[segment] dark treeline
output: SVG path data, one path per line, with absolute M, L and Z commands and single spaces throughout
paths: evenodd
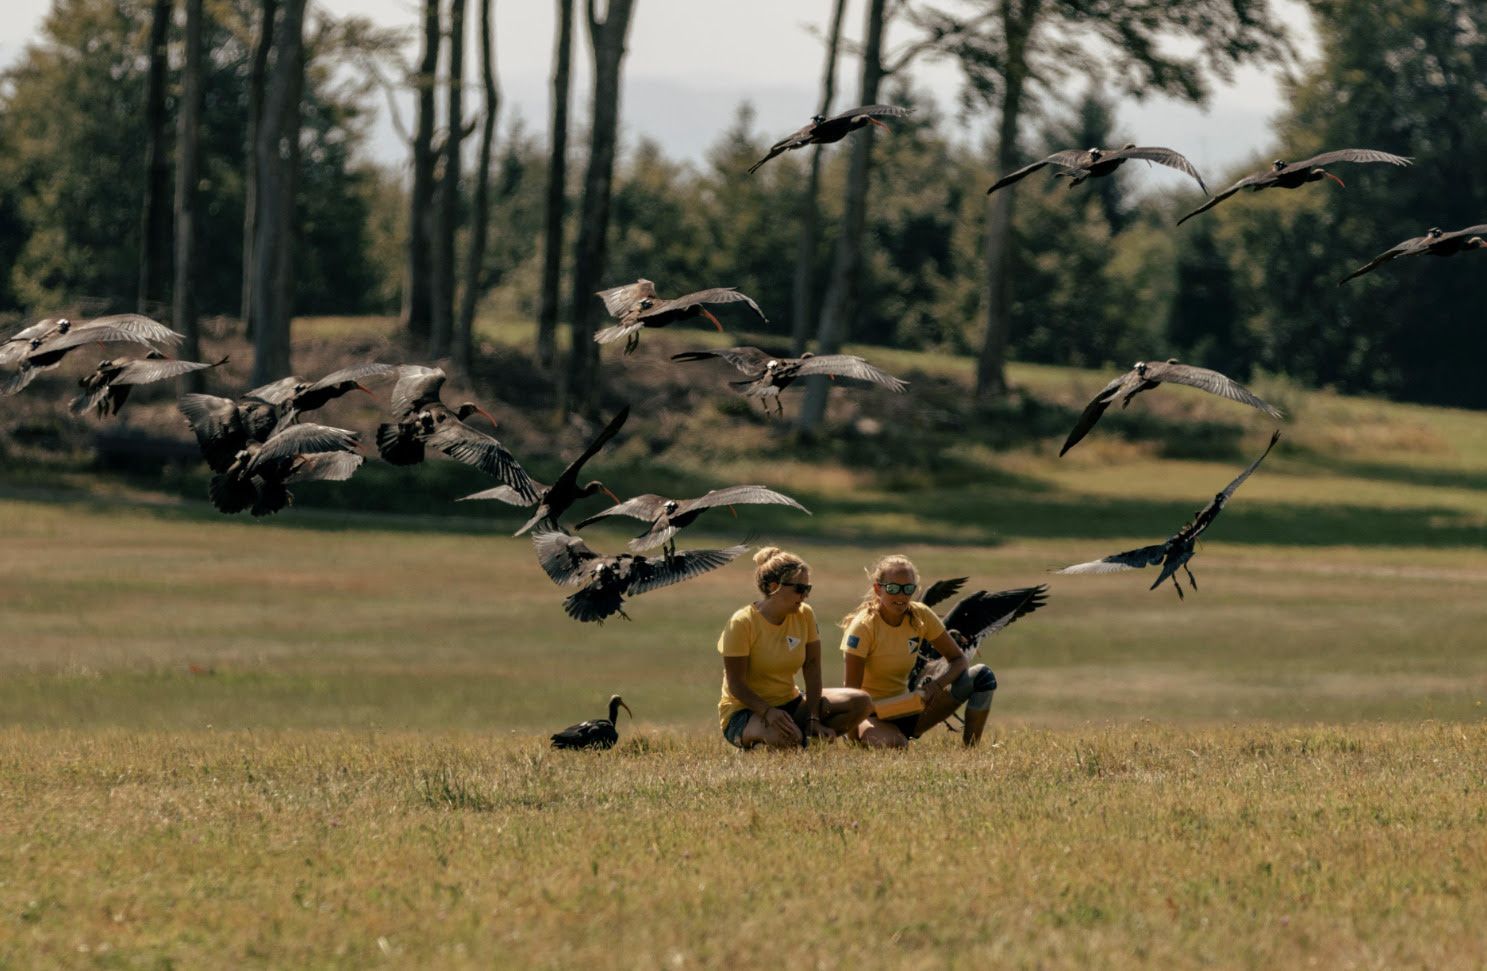
M 1010 235 L 1009 348 L 1013 360 L 1092 365 L 1174 356 L 1245 378 L 1258 369 L 1302 381 L 1439 403 L 1487 407 L 1476 363 L 1487 350 L 1480 319 L 1487 283 L 1480 255 L 1401 261 L 1339 288 L 1336 281 L 1387 247 L 1436 225 L 1450 229 L 1487 221 L 1487 185 L 1476 165 L 1487 144 L 1487 11 L 1469 0 L 1312 0 L 1322 57 L 1294 78 L 1272 143 L 1232 170 L 1203 172 L 1214 192 L 1277 158 L 1298 159 L 1328 148 L 1368 147 L 1414 156 L 1415 167 L 1340 166 L 1346 190 L 1329 183 L 1238 196 L 1177 228 L 1176 218 L 1202 200 L 1191 184 L 1121 175 L 1074 188 L 1040 174 L 1018 184 Z M 146 0 L 58 0 L 40 39 L 18 58 L 0 89 L 0 309 L 38 315 L 60 306 L 131 310 L 139 287 L 148 129 L 145 114 L 154 3 Z M 914 85 L 911 66 L 888 75 L 878 99 L 916 108 L 873 140 L 861 259 L 846 336 L 851 341 L 979 354 L 987 328 L 987 188 L 1005 157 L 994 140 L 966 146 L 960 118 L 943 115 Z M 760 131 L 745 104 L 699 164 L 677 162 L 651 140 L 622 143 L 614 168 L 599 286 L 649 277 L 665 295 L 718 285 L 737 286 L 760 300 L 780 351 L 792 345 L 803 188 L 812 184 L 812 151 L 786 153 L 750 176 L 745 171 L 782 132 Z M 306 15 L 299 166 L 291 238 L 295 312 L 396 313 L 404 304 L 409 206 L 404 172 L 379 170 L 366 156 L 363 134 L 381 83 L 412 83 L 384 67 L 393 39 L 359 23 L 326 20 L 311 3 Z M 204 49 L 195 224 L 200 243 L 195 301 L 202 314 L 238 315 L 242 301 L 245 148 L 256 22 L 263 0 L 204 0 Z M 443 281 L 441 300 L 499 290 L 503 309 L 575 324 L 572 277 L 544 313 L 547 192 L 549 147 L 507 122 L 492 152 L 485 209 L 490 225 L 479 272 Z M 1020 122 L 1016 158 L 1031 159 L 1065 148 L 1143 140 L 1115 123 L 1116 104 L 1091 90 L 1115 90 L 1081 75 L 1061 78 L 1062 95 L 1045 91 Z M 820 306 L 837 251 L 852 139 L 820 151 L 819 218 L 810 247 L 812 301 Z M 591 119 L 585 114 L 570 131 L 564 239 L 594 246 L 581 227 Z M 469 253 L 477 170 L 464 172 L 459 190 L 464 218 L 451 259 Z M 476 132 L 484 111 L 479 83 L 466 86 L 463 118 Z M 180 57 L 170 59 L 167 108 L 173 126 L 181 88 Z M 845 53 L 836 107 L 855 97 Z M 448 120 L 430 128 L 435 153 L 448 143 Z M 562 370 L 548 345 L 539 355 L 555 381 Z M 576 316 L 591 330 L 602 310 L 596 302 Z M 910 39 L 912 21 L 889 26 Z

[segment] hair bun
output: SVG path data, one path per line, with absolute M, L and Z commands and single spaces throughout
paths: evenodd
M 753 562 L 757 565 L 761 566 L 774 556 L 783 551 L 778 547 L 770 546 L 760 548 L 753 556 Z

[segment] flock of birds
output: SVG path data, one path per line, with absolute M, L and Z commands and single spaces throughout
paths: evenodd
M 761 485 L 730 485 L 687 500 L 649 494 L 621 500 L 598 479 L 580 483 L 581 470 L 622 430 L 630 408 L 619 411 L 549 485 L 535 481 L 496 436 L 471 424 L 477 415 L 495 429 L 492 414 L 473 401 L 450 407 L 440 397 L 447 375 L 437 367 L 362 363 L 310 381 L 294 374 L 231 398 L 190 392 L 177 401 L 212 473 L 207 495 L 220 512 L 267 516 L 292 503 L 291 483 L 349 479 L 365 461 L 358 431 L 305 421 L 303 417 L 353 390 L 373 394 L 365 382 L 393 380 L 387 419 L 374 432 L 378 455 L 391 465 L 417 465 L 433 452 L 478 468 L 498 483 L 459 500 L 496 500 L 533 510 L 515 536 L 531 531 L 538 564 L 557 585 L 578 588 L 562 602 L 567 615 L 586 623 L 624 616 L 625 599 L 723 567 L 748 547 L 677 551 L 676 536 L 709 509 L 768 503 L 810 512 L 792 497 Z M 71 412 L 117 415 L 136 385 L 163 381 L 224 364 L 175 360 L 160 348 L 178 346 L 183 336 L 142 314 L 120 314 L 79 323 L 56 318 L 39 321 L 0 341 L 0 397 L 14 395 L 83 346 L 131 345 L 147 349 L 137 357 L 108 357 L 79 381 Z M 754 346 L 675 353 L 676 362 L 720 360 L 745 375 L 729 384 L 745 397 L 759 399 L 766 415 L 784 413 L 780 393 L 798 379 L 819 374 L 841 383 L 903 392 L 906 383 L 852 354 L 776 356 Z M 742 302 L 760 321 L 767 321 L 756 300 L 732 287 L 717 287 L 663 299 L 646 278 L 597 293 L 615 322 L 593 336 L 601 345 L 623 340 L 629 355 L 646 329 L 702 317 L 724 330 L 709 306 Z M 1059 452 L 1061 456 L 1083 439 L 1118 398 L 1123 409 L 1136 395 L 1168 382 L 1186 385 L 1248 405 L 1279 421 L 1281 412 L 1226 375 L 1175 361 L 1139 363 L 1104 387 L 1087 406 Z M 1053 571 L 1064 574 L 1104 573 L 1160 566 L 1153 589 L 1170 580 L 1181 599 L 1180 569 L 1197 588 L 1189 566 L 1198 539 L 1276 444 L 1278 429 L 1264 452 L 1166 541 Z M 1003 176 L 987 190 L 989 194 L 1050 166 L 1072 188 L 1092 178 L 1107 177 L 1131 159 L 1160 164 L 1188 174 L 1208 194 L 1200 175 L 1184 156 L 1169 148 L 1127 145 L 1119 149 L 1063 150 Z M 1269 169 L 1247 176 L 1177 221 L 1181 224 L 1242 190 L 1293 189 L 1325 179 L 1344 184 L 1325 167 L 1341 162 L 1409 166 L 1409 158 L 1369 149 L 1343 149 L 1292 163 L 1276 160 Z M 965 649 L 1046 603 L 1047 585 L 966 596 L 945 618 Z M 749 172 L 787 151 L 838 141 L 866 125 L 889 128 L 880 118 L 906 116 L 909 108 L 870 104 L 812 122 L 774 144 Z M 574 524 L 576 530 L 615 515 L 637 519 L 644 527 L 623 553 L 599 554 L 561 524 L 576 503 L 603 491 L 615 504 Z M 1486 247 L 1487 224 L 1449 232 L 1436 228 L 1392 247 L 1352 273 L 1338 285 L 1405 255 L 1445 256 Z M 557 747 L 612 746 L 621 697 L 612 697 L 607 719 L 584 722 L 552 736 Z M 965 577 L 932 585 L 923 602 L 932 605 L 957 593 Z M 912 677 L 916 681 L 943 661 L 928 647 Z

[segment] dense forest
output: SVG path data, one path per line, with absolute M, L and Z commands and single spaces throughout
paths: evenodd
M 1435 403 L 1487 408 L 1477 363 L 1487 351 L 1483 257 L 1406 261 L 1337 287 L 1347 273 L 1404 238 L 1484 222 L 1487 188 L 1478 161 L 1487 149 L 1487 7 L 1467 0 L 1309 0 L 1320 56 L 1298 67 L 1275 12 L 1244 0 L 1156 3 L 1135 23 L 1107 5 L 1070 0 L 964 2 L 948 13 L 934 5 L 871 0 L 864 25 L 823 25 L 824 103 L 832 110 L 875 100 L 915 108 L 886 138 L 866 131 L 826 150 L 789 152 L 746 175 L 779 133 L 760 131 L 745 103 L 699 164 L 679 162 L 653 141 L 620 139 L 602 88 L 620 75 L 632 2 L 578 5 L 556 0 L 569 36 L 531 40 L 555 46 L 554 125 L 566 149 L 498 121 L 499 83 L 486 63 L 460 63 L 449 37 L 489 36 L 489 0 L 424 0 L 419 63 L 402 63 L 403 35 L 356 19 L 334 20 L 305 0 L 57 0 L 41 31 L 0 83 L 0 308 L 22 323 L 43 315 L 141 308 L 190 333 L 180 313 L 240 317 L 259 337 L 259 354 L 286 353 L 292 313 L 400 314 L 414 345 L 459 364 L 470 352 L 469 321 L 481 300 L 545 324 L 540 352 L 555 382 L 576 381 L 597 359 L 591 340 L 567 363 L 552 361 L 551 327 L 591 334 L 604 308 L 585 293 L 644 275 L 668 291 L 727 284 L 758 297 L 782 349 L 851 341 L 939 349 L 981 358 L 982 394 L 999 394 L 1001 358 L 1088 365 L 1174 356 L 1245 378 L 1258 369 L 1310 383 Z M 1203 172 L 1211 192 L 1272 163 L 1337 148 L 1368 147 L 1414 157 L 1414 167 L 1341 166 L 1345 188 L 1325 182 L 1293 191 L 1245 192 L 1178 227 L 1175 221 L 1204 200 L 1196 185 L 1169 178 L 1136 195 L 1124 174 L 1074 188 L 1039 174 L 988 198 L 995 174 L 1060 149 L 1139 142 L 1115 122 L 1118 99 L 1160 92 L 1202 103 L 1212 79 L 1247 61 L 1293 65 L 1272 141 L 1232 171 Z M 407 167 L 378 168 L 364 145 L 375 104 L 400 85 L 419 92 Z M 933 57 L 957 60 L 967 80 L 962 111 L 994 122 L 984 145 L 961 141 L 963 116 L 945 114 L 915 85 L 914 64 Z M 590 54 L 608 79 L 580 101 L 592 113 L 567 121 L 567 59 Z M 1191 61 L 1159 54 L 1155 36 L 1188 38 Z M 838 51 L 838 31 L 866 40 Z

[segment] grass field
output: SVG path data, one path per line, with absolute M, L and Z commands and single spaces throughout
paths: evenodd
M 830 684 L 841 674 L 831 624 L 862 595 L 862 568 L 887 551 L 909 552 L 928 578 L 969 575 L 975 588 L 1051 583 L 1050 606 L 1008 630 L 982 652 L 1001 682 L 986 748 L 967 753 L 942 732 L 899 754 L 836 746 L 783 757 L 733 753 L 716 734 L 717 630 L 751 592 L 747 563 L 630 601 L 631 624 L 574 625 L 505 511 L 445 501 L 481 485 L 449 462 L 410 472 L 370 466 L 352 482 L 299 489 L 302 505 L 266 523 L 220 517 L 200 500 L 198 479 L 101 476 L 83 466 L 10 462 L 0 486 L 0 967 L 398 966 L 625 967 L 1480 967 L 1487 963 L 1487 728 L 1487 416 L 1265 387 L 1296 418 L 1277 450 L 1221 516 L 1193 564 L 1202 588 L 1182 602 L 1145 576 L 1049 577 L 1048 569 L 1166 537 L 1262 447 L 1266 429 L 1229 405 L 1164 387 L 1057 461 L 1060 422 L 1106 379 L 1091 372 L 1021 366 L 1012 373 L 1025 402 L 943 431 L 945 462 L 913 474 L 867 463 L 875 439 L 854 432 L 802 454 L 753 459 L 778 431 L 719 400 L 693 403 L 679 445 L 648 441 L 643 423 L 624 435 L 601 472 L 620 492 L 692 493 L 733 479 L 784 486 L 817 513 L 714 512 L 687 545 L 781 542 L 812 562 Z M 615 691 L 637 712 L 614 753 L 560 755 L 545 748 L 545 733 L 600 712 Z M 964 361 L 873 350 L 940 408 L 932 384 L 965 381 Z M 1008 442 L 1014 421 L 1046 422 L 1049 432 Z M 1211 446 L 1182 442 L 1180 427 L 1216 428 Z M 330 339 L 352 323 L 321 320 L 309 332 Z M 626 534 L 600 530 L 589 542 L 615 549 Z M 503 324 L 488 339 L 524 334 Z

